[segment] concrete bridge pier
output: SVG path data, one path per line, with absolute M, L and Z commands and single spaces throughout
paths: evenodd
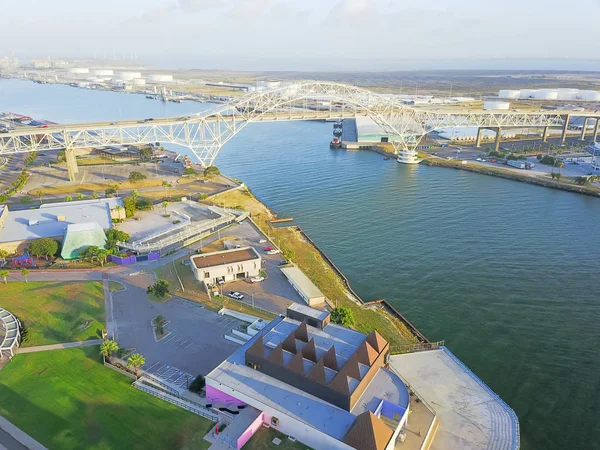
M 475 144 L 476 148 L 480 148 L 481 146 L 481 140 L 482 132 L 482 128 L 478 128 L 477 131 L 476 140 Z
M 496 133 L 495 142 L 495 150 L 498 151 L 500 147 L 501 135 L 502 128 L 500 127 L 499 127 L 495 129 Z
M 564 121 L 561 139 L 561 144 L 564 145 L 566 141 L 566 139 L 568 127 L 570 120 L 570 115 L 566 115 L 564 119 Z
M 549 127 L 547 126 L 545 126 L 543 131 L 543 135 L 542 140 L 543 138 L 543 142 L 547 142 L 548 137 Z
M 65 149 L 65 158 L 68 172 L 69 180 L 72 181 L 76 181 L 77 176 L 79 172 L 75 156 L 74 149 Z
M 588 118 L 586 117 L 584 120 L 583 127 L 581 133 L 580 140 L 584 141 L 585 140 L 586 130 L 588 122 Z
M 600 122 L 600 118 L 596 118 L 596 122 L 594 128 L 592 142 L 596 142 L 597 140 L 599 128 Z

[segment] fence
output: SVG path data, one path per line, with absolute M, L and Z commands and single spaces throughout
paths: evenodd
M 437 349 L 444 346 L 444 341 L 439 341 L 435 342 L 422 342 L 411 344 L 400 345 L 390 346 L 390 353 L 393 354 L 411 353 L 412 352 L 424 351 Z

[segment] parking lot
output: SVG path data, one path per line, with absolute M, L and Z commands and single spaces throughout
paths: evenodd
M 248 221 L 226 230 L 236 238 L 227 242 L 232 248 L 236 245 L 254 247 L 263 259 L 263 270 L 267 272 L 267 277 L 264 281 L 257 283 L 252 283 L 248 280 L 241 280 L 225 283 L 222 287 L 223 294 L 233 291 L 241 292 L 244 296 L 243 302 L 252 304 L 252 294 L 254 294 L 254 305 L 278 314 L 286 312 L 287 306 L 295 302 L 305 303 L 283 275 L 279 267 L 284 260 L 281 254 L 267 255 L 264 248 L 271 245 L 270 243 L 257 243 L 265 237 Z
M 141 368 L 178 384 L 184 383 L 190 378 L 200 374 L 205 375 L 235 351 L 238 345 L 225 339 L 224 335 L 231 334 L 231 330 L 237 328 L 243 323 L 239 320 L 204 309 L 202 305 L 176 297 L 164 303 L 154 303 L 146 299 L 146 287 L 155 281 L 153 276 L 141 274 L 117 279 L 125 285 L 126 290 L 112 293 L 113 303 L 113 316 L 116 329 L 116 339 L 121 347 L 135 350 L 145 356 L 146 364 Z M 168 322 L 165 329 L 169 334 L 156 343 L 151 322 L 156 315 L 163 315 Z

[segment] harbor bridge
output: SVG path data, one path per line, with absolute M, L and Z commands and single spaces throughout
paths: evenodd
M 250 93 L 213 109 L 196 114 L 178 117 L 68 124 L 54 124 L 43 127 L 21 127 L 0 135 L 0 156 L 26 152 L 65 150 L 69 178 L 74 181 L 78 172 L 74 149 L 118 145 L 129 145 L 166 142 L 189 148 L 203 167 L 210 166 L 223 146 L 249 123 L 281 121 L 342 119 L 363 116 L 371 118 L 387 135 L 400 161 L 412 162 L 416 160 L 416 147 L 424 136 L 432 131 L 453 127 L 478 127 L 476 145 L 481 143 L 481 130 L 490 129 L 496 131 L 496 144 L 498 148 L 502 128 L 542 128 L 545 141 L 550 127 L 563 127 L 562 138 L 564 142 L 570 117 L 576 116 L 595 119 L 600 118 L 599 113 L 567 111 L 495 111 L 473 110 L 455 106 L 447 109 L 422 108 L 407 105 L 395 99 L 354 86 L 329 82 L 307 81 L 283 86 L 273 90 Z M 599 131 L 597 119 L 593 136 Z

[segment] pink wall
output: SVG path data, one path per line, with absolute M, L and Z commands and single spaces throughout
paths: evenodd
M 206 400 L 212 403 L 219 402 L 227 404 L 245 405 L 245 403 L 217 389 L 209 385 L 206 385 Z
M 240 450 L 246 443 L 262 425 L 264 418 L 264 413 L 262 412 L 256 419 L 240 436 L 237 441 L 237 450 Z

